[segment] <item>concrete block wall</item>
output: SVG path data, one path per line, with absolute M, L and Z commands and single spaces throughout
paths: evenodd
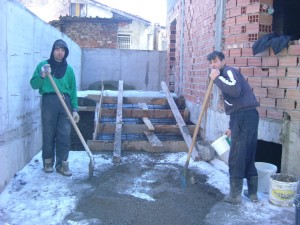
M 5 1 L 0 1 L 0 69 L 1 73 L 0 94 L 0 192 L 15 174 L 27 164 L 32 158 L 36 154 L 41 150 L 41 133 L 40 110 L 40 96 L 37 90 L 32 89 L 29 82 L 37 64 L 42 60 L 49 59 L 53 42 L 57 39 L 62 39 L 66 41 L 70 50 L 70 57 L 68 57 L 68 61 L 74 68 L 78 85 L 80 85 L 81 69 L 81 50 L 79 46 L 66 36 L 48 24 L 42 21 L 29 11 L 16 0 L 9 0 Z
M 164 51 L 129 50 L 125 49 L 112 49 L 100 48 L 96 49 L 88 48 L 83 48 L 82 77 L 81 89 L 86 90 L 101 89 L 101 80 L 108 84 L 110 83 L 117 87 L 119 79 L 124 81 L 124 88 L 149 91 L 161 91 L 161 82 L 163 79 L 166 72 L 166 52 Z

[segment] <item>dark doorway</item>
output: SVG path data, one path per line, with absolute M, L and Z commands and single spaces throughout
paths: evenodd
M 263 162 L 270 163 L 277 166 L 277 172 L 280 172 L 281 170 L 281 165 L 282 149 L 282 145 L 276 143 L 259 140 L 258 141 L 257 145 L 256 160 L 254 161 L 259 162 Z

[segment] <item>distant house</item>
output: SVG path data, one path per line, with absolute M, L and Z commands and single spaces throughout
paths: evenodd
M 158 24 L 154 24 L 138 16 L 133 15 L 126 12 L 115 9 L 94 0 L 83 0 L 79 1 L 73 0 L 48 1 L 40 0 L 33 0 L 29 1 L 25 0 L 20 0 L 27 8 L 41 18 L 46 21 L 67 35 L 82 47 L 89 48 L 111 48 L 128 49 L 151 50 L 166 50 L 166 38 L 165 27 L 162 27 Z

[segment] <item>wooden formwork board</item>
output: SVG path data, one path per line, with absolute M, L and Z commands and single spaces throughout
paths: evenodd
M 153 146 L 147 141 L 138 140 L 130 141 L 124 140 L 126 141 L 122 141 L 121 147 L 122 151 L 137 151 L 158 152 L 187 152 L 188 150 L 185 141 L 161 141 L 162 145 L 160 146 Z M 113 142 L 109 141 L 92 140 L 88 140 L 88 142 L 87 143 L 91 151 L 113 151 L 114 147 L 114 146 Z

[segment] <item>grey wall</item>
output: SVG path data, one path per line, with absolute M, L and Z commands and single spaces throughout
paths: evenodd
M 68 60 L 75 70 L 78 86 L 80 85 L 81 57 L 81 48 L 69 38 L 35 16 L 16 0 L 0 0 L 0 72 L 1 76 L 0 89 L 0 192 L 14 175 L 18 171 L 24 167 L 29 162 L 33 156 L 41 150 L 41 134 L 40 111 L 40 96 L 37 90 L 32 89 L 29 82 L 37 64 L 42 60 L 49 58 L 53 42 L 57 39 L 62 39 L 66 41 L 70 50 L 70 56 Z
M 125 85 L 133 86 L 137 90 L 157 91 L 161 89 L 160 82 L 164 80 L 166 68 L 166 52 L 164 51 L 129 50 L 115 49 L 93 49 L 83 48 L 82 77 L 81 90 L 96 89 L 97 84 L 101 81 L 114 81 L 123 80 Z

